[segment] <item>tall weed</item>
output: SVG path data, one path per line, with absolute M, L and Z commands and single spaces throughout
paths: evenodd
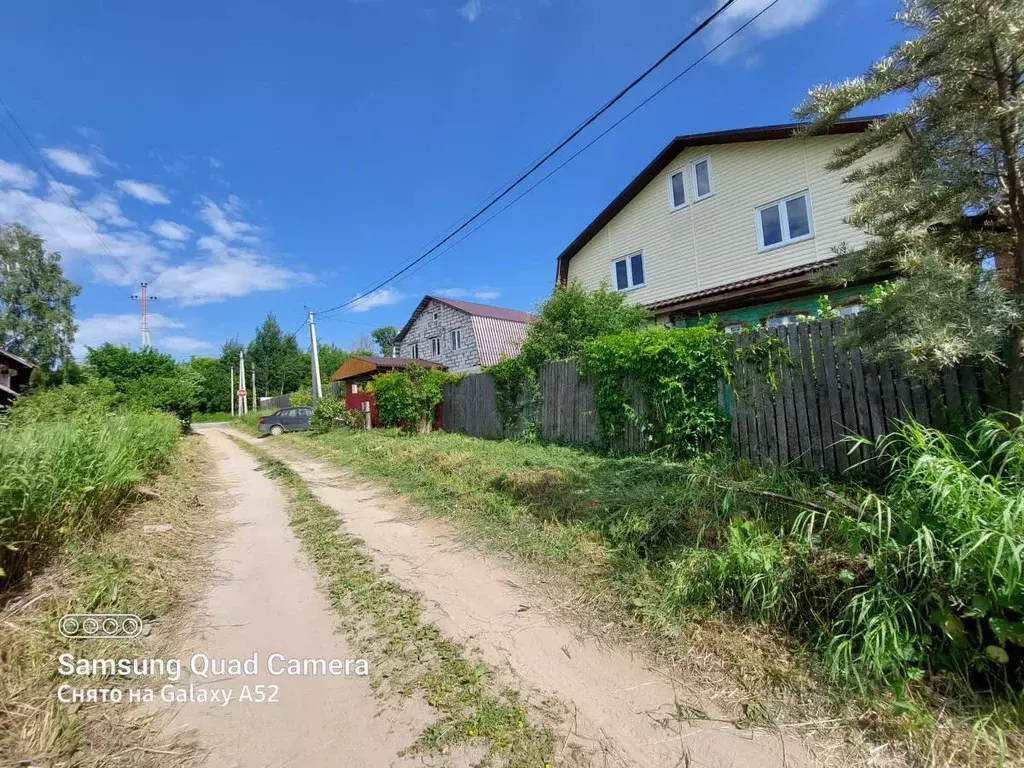
M 49 420 L 21 421 L 0 430 L 0 583 L 13 581 L 33 562 L 71 537 L 93 534 L 115 516 L 132 491 L 133 486 L 159 467 L 171 450 L 181 431 L 175 418 L 167 414 L 145 413 L 100 414 L 89 411 L 81 411 Z

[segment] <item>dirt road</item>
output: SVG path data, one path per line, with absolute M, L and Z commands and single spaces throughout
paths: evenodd
M 814 765 L 797 741 L 709 720 L 687 721 L 682 712 L 710 709 L 707 702 L 627 648 L 603 646 L 563 619 L 557 596 L 545 595 L 531 587 L 531 577 L 505 559 L 465 547 L 445 523 L 416 515 L 374 487 L 324 463 L 303 457 L 271 439 L 256 443 L 299 473 L 323 502 L 337 511 L 346 530 L 364 540 L 371 555 L 404 585 L 424 595 L 428 618 L 447 636 L 479 651 L 484 661 L 508 675 L 523 689 L 554 697 L 569 716 L 557 726 L 557 741 L 583 750 L 586 765 L 651 767 L 687 765 L 736 768 Z M 234 489 L 237 501 L 229 514 L 238 526 L 221 555 L 227 578 L 212 589 L 206 603 L 208 628 L 198 647 L 229 655 L 279 652 L 294 656 L 348 656 L 342 637 L 331 633 L 332 619 L 289 529 L 282 499 L 268 479 L 252 471 L 255 464 L 216 427 L 203 429 L 218 455 L 218 471 Z M 196 726 L 221 757 L 211 765 L 391 765 L 423 723 L 415 708 L 381 714 L 362 678 L 283 678 L 280 704 L 261 707 L 184 708 L 178 720 Z M 343 748 L 346 760 L 336 759 Z
M 316 578 L 289 527 L 285 501 L 272 482 L 256 470 L 256 463 L 217 430 L 205 429 L 216 459 L 215 476 L 224 485 L 232 503 L 220 512 L 230 527 L 216 556 L 217 573 L 192 624 L 181 659 L 203 653 L 211 659 L 257 659 L 255 675 L 211 668 L 206 678 L 187 673 L 173 688 L 194 700 L 175 704 L 169 728 L 195 729 L 209 765 L 217 768 L 261 766 L 380 766 L 421 765 L 420 760 L 400 760 L 396 753 L 413 742 L 430 717 L 425 706 L 409 699 L 404 707 L 384 706 L 373 697 L 368 679 L 351 663 L 348 675 L 272 675 L 267 668 L 286 669 L 286 659 L 337 659 L 342 661 L 356 658 L 335 627 L 327 600 L 318 590 Z M 202 702 L 193 699 L 212 696 L 212 691 L 219 691 L 218 700 Z M 253 701 L 242 701 L 246 688 Z

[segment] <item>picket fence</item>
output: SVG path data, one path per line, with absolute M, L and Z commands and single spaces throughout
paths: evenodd
M 773 382 L 751 364 L 737 364 L 730 382 L 720 382 L 720 407 L 731 415 L 731 439 L 736 453 L 756 464 L 773 463 L 832 473 L 873 468 L 869 447 L 855 446 L 850 438 L 859 435 L 872 440 L 892 430 L 894 420 L 912 416 L 924 424 L 942 428 L 955 426 L 976 410 L 1006 407 L 1005 379 L 995 370 L 966 367 L 948 370 L 935 382 L 914 381 L 893 367 L 869 363 L 861 349 L 846 350 L 835 343 L 843 321 L 834 319 L 768 329 L 737 339 L 739 345 L 755 344 L 766 336 L 775 336 L 789 352 L 790 364 L 776 366 Z M 600 444 L 592 378 L 581 373 L 575 361 L 560 361 L 541 366 L 538 383 L 540 394 L 533 419 L 542 439 L 588 446 Z M 497 439 L 521 436 L 523 423 L 505 433 L 498 414 L 491 374 L 471 375 L 444 390 L 444 429 L 478 437 Z M 631 424 L 610 449 L 626 453 L 642 452 L 648 446 L 641 431 Z M 630 405 L 642 415 L 647 406 L 635 391 Z

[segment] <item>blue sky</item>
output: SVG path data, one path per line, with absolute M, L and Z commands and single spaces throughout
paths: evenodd
M 152 307 L 153 345 L 180 357 L 215 353 L 231 335 L 246 341 L 269 310 L 289 333 L 303 321 L 305 305 L 321 310 L 355 297 L 413 257 L 567 133 L 710 12 L 716 2 L 576 0 L 337 0 L 294 4 L 265 0 L 115 4 L 73 0 L 8 5 L 0 54 L 0 93 L 60 181 L 50 184 L 35 151 L 0 110 L 0 220 L 22 220 L 64 254 L 67 273 L 84 287 L 77 304 L 78 349 L 108 341 L 138 344 L 138 307 L 129 297 L 144 278 L 160 298 Z M 319 337 L 347 347 L 375 326 L 403 323 L 422 295 L 433 291 L 527 310 L 551 291 L 557 254 L 674 135 L 783 122 L 812 85 L 858 74 L 900 38 L 895 0 L 782 0 L 765 16 L 505 214 L 404 281 L 318 323 Z M 585 142 L 766 4 L 768 0 L 741 0 L 579 140 Z

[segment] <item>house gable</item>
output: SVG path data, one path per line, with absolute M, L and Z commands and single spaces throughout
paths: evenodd
M 447 303 L 427 296 L 402 331 L 397 341 L 400 354 L 405 357 L 417 357 L 424 360 L 429 360 L 444 364 L 449 370 L 456 371 L 472 369 L 481 366 L 471 315 Z M 452 331 L 458 331 L 459 348 L 455 349 L 452 344 Z M 439 353 L 432 349 L 435 338 L 440 347 Z
M 842 182 L 843 174 L 824 170 L 836 148 L 851 140 L 847 134 L 866 130 L 877 117 L 842 122 L 833 133 L 822 136 L 793 136 L 795 125 L 676 138 L 559 257 L 559 280 L 564 283 L 578 281 L 591 290 L 606 282 L 614 287 L 624 272 L 629 275 L 627 295 L 630 302 L 649 305 L 759 276 L 827 260 L 834 256 L 832 248 L 843 241 L 855 247 L 866 240 L 866 234 L 845 223 L 854 189 Z M 772 204 L 786 205 L 787 198 L 806 194 L 811 235 L 763 249 L 757 224 L 758 208 Z M 706 161 L 711 179 L 701 178 L 704 195 L 699 200 L 695 164 Z M 677 173 L 686 195 L 682 205 L 675 205 L 672 176 Z M 620 264 L 617 280 L 615 261 L 637 257 L 639 280 L 633 280 L 634 265 Z

